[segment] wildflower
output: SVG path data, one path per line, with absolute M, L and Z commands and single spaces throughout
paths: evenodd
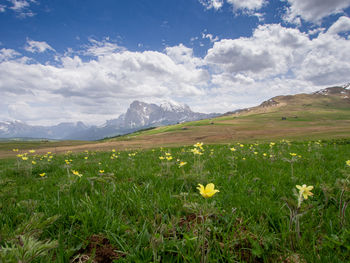
M 233 152 L 237 150 L 233 147 L 229 149 Z
M 246 160 L 245 156 L 244 158 L 243 156 L 242 160 Z
M 242 144 L 240 144 L 240 147 L 243 148 L 245 146 Z
M 35 150 L 29 150 L 29 153 L 35 153 Z
M 18 152 L 20 150 L 18 149 L 12 149 L 13 152 Z
M 159 157 L 160 160 L 164 160 L 166 158 L 162 156 Z
M 259 154 L 257 153 L 259 152 L 254 152 L 255 155 Z
M 112 152 L 115 153 L 117 151 L 114 149 L 112 149 Z
M 197 148 L 201 148 L 203 146 L 203 142 L 199 143 L 198 141 L 197 143 L 193 145 L 193 146 Z
M 270 147 L 272 147 L 276 144 L 274 142 L 270 142 Z
M 297 154 L 295 153 L 291 153 L 289 154 L 293 157 L 297 156 Z
M 23 160 L 25 161 L 28 160 L 28 157 L 23 156 L 22 159 Z
M 205 198 L 209 198 L 213 196 L 216 193 L 220 191 L 213 188 L 215 187 L 213 183 L 210 183 L 205 186 L 207 187 L 205 187 L 201 184 L 197 184 L 200 186 L 198 187 L 197 188 L 202 196 Z
M 22 156 L 24 155 L 20 154 L 15 155 L 19 158 L 24 157 Z
M 42 176 L 40 177 L 43 177 L 47 174 L 45 172 L 38 175 Z
M 82 177 L 82 173 L 81 175 L 78 171 L 74 170 L 72 170 L 72 172 L 73 174 L 78 176 L 81 177 Z
M 103 170 L 99 170 L 99 173 L 102 174 L 106 171 Z
M 168 156 L 166 157 L 167 161 L 169 161 L 173 159 L 173 157 L 172 156 Z
M 50 151 L 46 153 L 49 155 L 52 153 Z
M 171 156 L 171 153 L 165 153 L 166 156 Z
M 83 158 L 86 160 L 89 158 L 86 156 Z
M 36 161 L 32 161 L 32 164 L 35 165 L 36 163 Z
M 188 163 L 186 162 L 181 161 L 179 164 L 179 168 L 180 168 Z
M 268 155 L 265 153 L 263 153 L 263 156 L 266 157 Z
M 70 161 L 69 160 L 65 160 L 65 162 L 68 166 L 70 163 Z
M 302 195 L 305 200 L 308 199 L 308 196 L 312 196 L 314 194 L 310 191 L 315 187 L 311 186 L 306 186 L 304 183 L 302 186 L 298 185 L 296 185 L 296 187 L 299 191 L 299 194 L 301 197 Z
M 350 160 L 347 160 L 346 163 L 346 165 L 350 167 Z

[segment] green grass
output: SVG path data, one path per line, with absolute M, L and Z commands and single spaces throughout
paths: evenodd
M 275 146 L 270 147 L 269 143 L 262 144 L 228 145 L 204 145 L 204 154 L 199 157 L 188 151 L 194 147 L 183 147 L 114 153 L 118 158 L 110 159 L 114 152 L 94 152 L 75 154 L 38 156 L 28 153 L 29 160 L 5 159 L 0 162 L 0 247 L 0 261 L 17 262 L 23 245 L 19 240 L 34 239 L 33 244 L 25 249 L 32 252 L 45 241 L 50 241 L 50 247 L 30 262 L 67 262 L 85 253 L 92 257 L 98 250 L 88 251 L 90 238 L 95 235 L 105 236 L 118 257 L 114 262 L 199 262 L 204 254 L 207 262 L 286 262 L 350 262 L 350 221 L 349 209 L 345 211 L 343 223 L 339 214 L 339 203 L 342 189 L 339 184 L 340 180 L 349 177 L 350 169 L 345 163 L 350 157 L 350 139 L 318 142 L 276 142 Z M 290 228 L 290 213 L 287 204 L 292 207 L 297 202 L 296 185 L 314 185 L 313 196 L 303 202 L 300 211 L 305 213 L 300 218 L 300 238 L 293 224 Z M 199 184 L 213 183 L 220 192 L 205 200 L 195 187 Z M 342 204 L 349 201 L 349 181 L 347 187 L 343 186 Z M 173 159 L 169 161 L 158 159 L 166 153 L 171 153 Z M 188 163 L 179 169 L 177 159 Z M 301 155 L 292 162 L 290 153 Z M 73 170 L 79 171 L 82 177 L 71 174 Z M 5 256 L 5 247 L 13 248 Z M 229 150 L 232 146 L 237 149 L 233 152 Z M 43 177 L 38 175 L 43 172 L 47 174 Z M 31 165 L 32 160 L 36 161 L 36 165 Z

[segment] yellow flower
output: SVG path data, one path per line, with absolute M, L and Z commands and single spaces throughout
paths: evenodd
M 306 186 L 304 183 L 302 186 L 298 185 L 296 185 L 296 187 L 299 191 L 299 194 L 302 195 L 305 200 L 308 199 L 308 196 L 312 196 L 314 194 L 310 191 L 315 187 L 311 186 Z
M 198 141 L 195 145 L 192 145 L 197 148 L 197 147 L 201 148 L 203 146 L 203 142 L 199 143 Z
M 171 156 L 171 153 L 165 153 L 166 156 Z
M 210 183 L 205 186 L 207 187 L 205 187 L 201 184 L 197 184 L 200 186 L 198 187 L 197 188 L 202 196 L 205 198 L 209 198 L 213 196 L 216 193 L 220 191 L 213 188 L 215 187 L 213 183 Z
M 242 160 L 246 160 L 245 156 L 244 158 L 243 156 Z
M 86 160 L 89 158 L 86 156 L 83 158 Z
M 274 142 L 270 142 L 270 147 L 272 147 L 276 144 Z
M 81 177 L 82 177 L 82 173 L 81 175 L 78 171 L 74 170 L 72 170 L 72 172 L 73 174 L 78 176 Z
M 172 156 L 168 156 L 166 157 L 167 161 L 169 161 L 173 159 L 173 157 Z
M 232 151 L 232 152 L 237 150 L 233 147 L 229 149 Z
M 47 173 L 43 173 L 39 174 L 41 177 L 45 176 L 46 174 Z
M 164 160 L 166 158 L 162 156 L 159 157 L 160 160 Z
M 48 155 L 52 154 L 50 153 L 52 152 L 47 152 Z
M 24 155 L 20 154 L 15 155 L 19 158 L 24 157 L 22 156 Z
M 12 149 L 13 152 L 18 152 L 20 150 L 18 149 Z
M 112 152 L 115 153 L 117 151 L 114 149 L 112 149 Z
M 23 159 L 24 161 L 28 160 L 28 157 L 22 157 L 22 161 Z
M 99 173 L 103 174 L 104 172 L 104 170 L 99 170 Z
M 243 148 L 245 146 L 243 144 L 239 144 L 241 145 L 239 146 Z
M 32 164 L 35 165 L 37 163 L 34 161 L 32 161 Z
M 346 163 L 346 165 L 350 167 L 350 160 L 347 160 Z
M 266 157 L 268 155 L 266 153 L 262 153 L 264 154 L 262 155 Z
M 254 152 L 255 155 L 259 154 L 257 153 L 259 152 Z
M 29 150 L 29 153 L 35 153 L 35 150 Z
M 293 157 L 297 156 L 297 154 L 295 153 L 291 153 L 289 154 Z
M 179 164 L 179 168 L 180 168 L 188 163 L 186 162 L 181 161 Z

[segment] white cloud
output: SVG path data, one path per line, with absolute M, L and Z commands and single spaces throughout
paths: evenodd
M 213 66 L 218 71 L 228 72 L 231 74 L 244 74 L 256 79 L 260 79 L 273 76 L 279 74 L 283 74 L 287 73 L 291 64 L 302 59 L 300 52 L 299 47 L 307 45 L 308 41 L 308 36 L 296 29 L 285 28 L 277 24 L 272 24 L 268 25 L 261 25 L 254 31 L 253 36 L 249 38 L 243 37 L 236 39 L 224 39 L 214 44 L 213 48 L 209 49 L 205 58 L 206 62 Z
M 341 16 L 328 30 L 327 33 L 332 34 L 337 34 L 343 32 L 349 32 L 350 30 L 350 18 L 345 16 Z
M 111 54 L 115 52 L 122 51 L 126 49 L 120 46 L 115 43 L 110 42 L 108 37 L 100 41 L 98 41 L 94 39 L 90 38 L 89 39 L 90 44 L 86 46 L 86 50 L 87 49 L 84 53 L 85 55 L 96 56 L 96 57 Z
M 261 14 L 259 13 L 253 12 L 262 8 L 268 2 L 265 0 L 243 0 L 245 1 L 239 0 L 226 0 L 226 2 L 232 6 L 234 11 L 243 10 L 244 14 L 253 15 L 257 16 L 260 20 L 261 18 Z M 199 0 L 200 3 L 208 9 L 213 9 L 217 10 L 221 9 L 224 4 L 224 0 Z
M 30 5 L 38 2 L 35 0 L 7 0 L 13 5 L 9 7 L 8 8 L 14 11 L 19 17 L 23 18 L 27 17 L 31 17 L 35 15 L 30 9 Z
M 232 5 L 235 10 L 240 10 L 238 9 L 245 10 L 258 10 L 262 8 L 267 2 L 264 0 L 243 0 L 245 1 L 239 0 L 227 0 L 228 3 Z
M 26 42 L 25 50 L 32 53 L 41 53 L 46 51 L 47 50 L 55 51 L 51 46 L 44 41 L 36 41 L 28 39 L 27 40 L 27 44 Z
M 300 18 L 306 21 L 315 23 L 319 23 L 323 18 L 333 14 L 337 14 L 343 12 L 344 9 L 350 6 L 350 0 L 307 0 L 287 0 L 290 6 L 287 8 L 286 13 L 283 17 L 285 21 L 296 24 L 300 24 Z
M 200 96 L 204 94 L 203 88 L 207 85 L 210 77 L 206 70 L 199 67 L 201 60 L 193 56 L 193 51 L 183 45 L 166 48 L 165 53 L 150 51 L 140 52 L 120 51 L 99 56 L 95 59 L 85 62 L 78 56 L 70 57 L 66 56 L 60 57 L 61 65 L 57 66 L 34 63 L 27 63 L 25 59 L 8 60 L 0 63 L 0 97 L 4 98 L 3 103 L 9 106 L 24 102 L 15 109 L 24 109 L 24 104 L 36 109 L 32 111 L 25 111 L 22 121 L 28 120 L 33 123 L 46 120 L 55 123 L 64 118 L 68 120 L 82 120 L 89 123 L 118 117 L 120 113 L 124 112 L 131 101 L 135 99 L 152 101 L 157 99 L 184 98 L 194 96 Z M 13 117 L 18 116 L 21 110 L 14 111 L 13 108 L 9 108 Z M 55 110 L 61 114 L 54 114 Z M 50 110 L 46 111 L 49 106 Z
M 212 8 L 216 10 L 220 9 L 223 5 L 223 0 L 199 0 L 199 1 L 202 5 L 206 7 L 206 9 L 212 9 Z
M 0 12 L 5 12 L 6 10 L 6 6 L 4 5 L 0 5 Z
M 1 49 L 0 50 L 0 62 L 11 59 L 15 57 L 20 55 L 21 54 L 16 51 L 12 49 L 9 49 L 3 48 Z
M 217 41 L 219 40 L 218 36 L 214 37 L 212 34 L 208 34 L 202 33 L 202 38 L 204 39 L 206 38 L 210 40 L 211 43 L 212 41 L 212 43 Z

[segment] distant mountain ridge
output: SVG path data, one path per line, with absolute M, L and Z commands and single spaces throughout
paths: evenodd
M 188 105 L 182 105 L 177 103 L 166 101 L 158 105 L 154 104 L 150 104 L 136 100 L 132 102 L 126 112 L 122 114 L 116 119 L 108 120 L 103 126 L 86 126 L 83 122 L 71 123 L 61 123 L 57 125 L 49 126 L 32 126 L 20 121 L 10 121 L 0 122 L 0 138 L 17 138 L 22 137 L 35 138 L 85 140 L 97 140 L 102 138 L 115 136 L 133 132 L 143 128 L 155 127 L 189 121 L 193 121 L 208 118 L 216 117 L 219 114 L 208 114 L 193 112 Z

